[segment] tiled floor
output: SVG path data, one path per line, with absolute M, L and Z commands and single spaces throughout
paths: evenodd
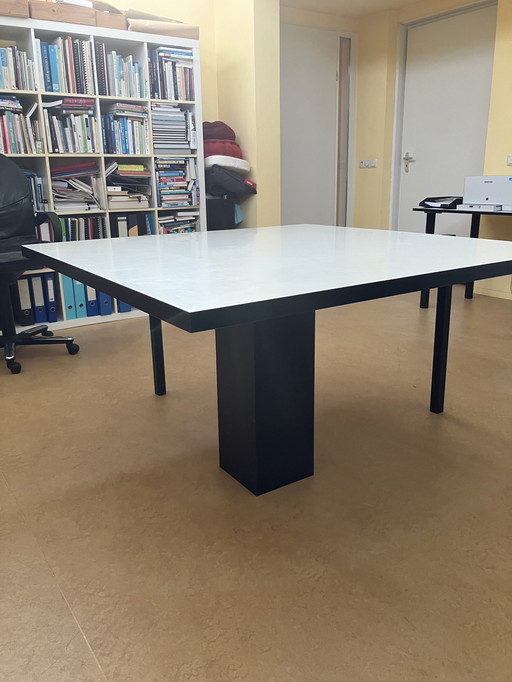
M 464 302 L 462 287 L 455 290 L 446 413 L 438 416 L 428 413 L 428 398 L 434 309 L 419 311 L 415 295 L 319 312 L 317 326 L 316 476 L 256 499 L 217 467 L 214 335 L 191 335 L 166 327 L 169 394 L 158 399 L 152 392 L 146 319 L 78 329 L 82 352 L 73 358 L 58 348 L 22 348 L 23 374 L 0 373 L 1 428 L 0 488 L 0 680 L 8 682 L 221 682 L 235 680 L 251 682 L 508 682 L 512 681 L 512 303 L 483 297 Z

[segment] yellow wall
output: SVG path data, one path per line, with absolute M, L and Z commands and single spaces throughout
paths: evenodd
M 251 163 L 251 178 L 258 183 L 258 194 L 243 201 L 244 226 L 264 226 L 280 224 L 280 105 L 279 64 L 279 0 L 214 0 L 215 21 L 219 118 L 233 127 L 237 133 L 237 139 L 245 156 Z
M 223 120 L 234 129 L 245 157 L 251 164 L 251 177 L 258 183 L 258 194 L 243 201 L 244 226 L 262 226 L 280 223 L 280 153 L 279 30 L 279 0 L 113 0 L 118 7 L 137 9 L 199 26 L 200 35 L 203 120 Z
M 303 10 L 290 7 L 282 6 L 280 16 L 283 23 L 304 25 L 311 26 L 353 34 L 357 33 L 359 21 L 355 19 L 321 12 Z
M 506 155 L 512 153 L 512 25 L 512 3 L 508 0 L 500 0 L 498 5 L 497 26 L 490 108 L 485 160 L 484 173 L 490 175 L 502 175 L 511 174 L 512 169 L 506 165 Z M 486 238 L 512 240 L 512 218 L 501 217 L 482 220 L 481 235 Z M 484 280 L 476 285 L 475 290 L 479 293 L 483 293 L 505 298 L 512 298 L 511 288 L 512 284 L 512 277 L 502 277 L 489 280 Z
M 379 168 L 370 170 L 355 169 L 354 226 L 388 229 L 392 188 L 393 144 L 393 121 L 395 113 L 395 85 L 397 62 L 397 46 L 400 25 L 469 5 L 461 0 L 436 0 L 429 3 L 419 2 L 400 9 L 378 13 L 360 19 L 357 76 L 356 158 L 379 158 Z M 511 169 L 506 166 L 506 155 L 512 152 L 512 128 L 510 114 L 512 105 L 512 0 L 498 0 L 497 28 L 484 174 L 507 174 Z M 488 218 L 482 221 L 482 237 L 508 240 L 512 239 L 512 221 L 504 218 Z M 475 286 L 477 292 L 511 299 L 511 277 L 483 281 Z

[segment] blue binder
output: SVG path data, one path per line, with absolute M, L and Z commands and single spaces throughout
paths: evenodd
M 87 316 L 95 316 L 99 315 L 98 303 L 97 298 L 97 293 L 95 289 L 89 286 L 85 286 Z
M 54 44 L 48 44 L 49 62 L 51 78 L 52 90 L 54 92 L 59 92 L 63 89 L 60 86 L 59 52 L 58 46 Z
M 119 300 L 117 300 L 117 311 L 120 313 L 128 312 L 132 310 L 132 306 Z
M 75 301 L 76 313 L 76 318 L 82 318 L 87 317 L 87 309 L 85 292 L 85 288 L 83 284 L 73 279 L 73 285 Z
M 62 288 L 63 294 L 63 306 L 65 314 L 65 319 L 77 319 L 74 293 L 73 280 L 65 275 L 61 275 Z
M 56 322 L 58 318 L 56 294 L 55 293 L 55 273 L 52 272 L 42 275 L 43 293 L 45 303 L 47 319 L 48 322 Z
M 112 297 L 101 292 L 98 292 L 98 301 L 99 311 L 100 315 L 109 315 L 113 313 L 113 308 Z
M 41 275 L 34 275 L 29 278 L 34 317 L 34 321 L 37 323 L 43 323 L 47 321 L 45 301 L 44 300 L 42 277 Z

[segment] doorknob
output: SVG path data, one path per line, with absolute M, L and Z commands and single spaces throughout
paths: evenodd
M 409 171 L 409 164 L 416 161 L 416 159 L 411 155 L 409 151 L 407 151 L 403 157 L 403 161 L 405 162 L 405 166 L 404 169 L 407 174 Z

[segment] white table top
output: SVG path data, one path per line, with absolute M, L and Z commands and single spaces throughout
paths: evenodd
M 461 282 L 470 274 L 469 280 L 512 273 L 512 242 L 464 238 L 401 232 L 312 225 L 279 226 L 183 234 L 31 245 L 24 248 L 25 255 L 40 255 L 37 260 L 86 283 L 113 294 L 135 292 L 143 297 L 183 313 L 191 318 L 202 313 L 324 292 L 351 291 L 365 285 L 389 286 L 384 295 Z M 309 310 L 378 296 L 361 294 L 355 298 L 310 301 Z M 178 323 L 183 327 L 195 332 L 200 326 Z M 203 329 L 219 326 L 214 321 L 201 325 Z M 438 273 L 451 273 L 451 278 L 435 278 Z M 457 272 L 476 268 L 478 272 Z M 428 281 L 423 276 L 434 275 Z

